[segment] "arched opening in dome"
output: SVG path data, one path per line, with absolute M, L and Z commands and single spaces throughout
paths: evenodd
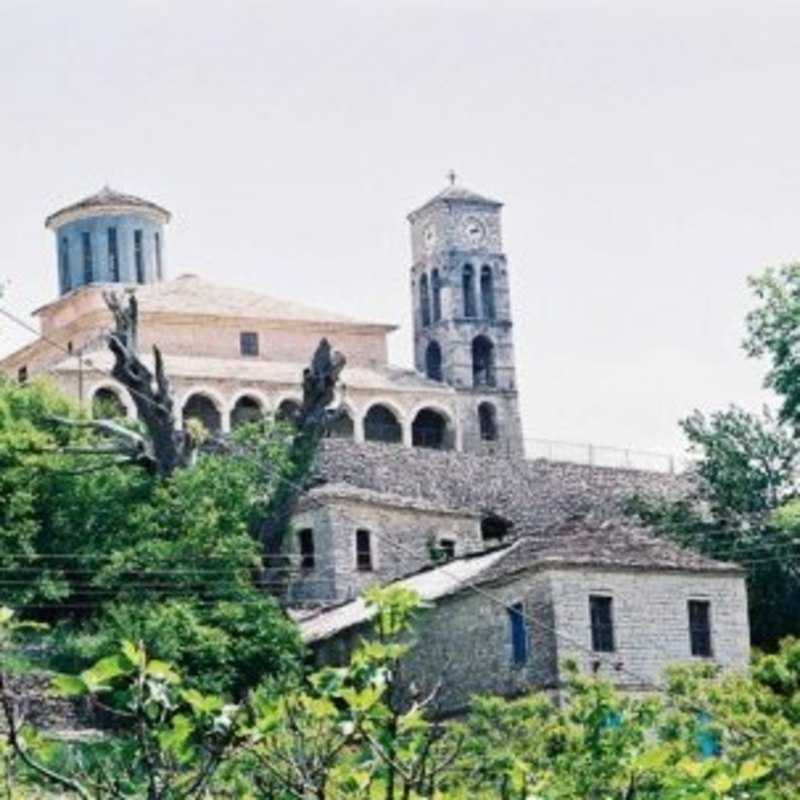
M 397 417 L 393 411 L 384 405 L 376 404 L 371 407 L 364 418 L 364 432 L 365 440 L 392 443 L 401 443 L 403 438 L 402 427 Z

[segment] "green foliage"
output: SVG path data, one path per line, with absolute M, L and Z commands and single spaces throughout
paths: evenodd
M 86 666 L 91 659 L 111 654 L 120 638 L 142 639 L 156 656 L 173 661 L 202 688 L 239 695 L 270 672 L 280 674 L 297 669 L 300 649 L 294 628 L 254 584 L 262 568 L 261 547 L 255 535 L 275 488 L 289 469 L 286 432 L 262 422 L 240 427 L 227 451 L 202 454 L 195 465 L 163 481 L 137 468 L 106 465 L 103 456 L 63 454 L 59 448 L 95 449 L 105 443 L 91 432 L 55 423 L 53 417 L 80 418 L 78 410 L 45 383 L 19 386 L 2 378 L 0 392 L 0 600 L 34 618 L 51 621 L 56 626 L 55 643 L 66 644 L 58 665 Z M 89 646 L 80 654 L 76 643 Z

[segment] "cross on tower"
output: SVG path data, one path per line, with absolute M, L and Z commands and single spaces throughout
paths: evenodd
M 447 174 L 447 177 L 449 181 L 451 186 L 454 186 L 458 177 L 458 176 L 452 168 Z

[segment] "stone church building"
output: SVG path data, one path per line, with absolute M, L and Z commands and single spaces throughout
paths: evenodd
M 389 365 L 387 339 L 395 325 L 359 320 L 250 291 L 214 285 L 194 274 L 168 278 L 165 232 L 171 213 L 155 203 L 106 188 L 49 216 L 45 224 L 54 233 L 59 296 L 36 311 L 41 336 L 0 362 L 1 371 L 21 383 L 44 374 L 90 410 L 134 415 L 131 397 L 109 377 L 112 361 L 104 335 L 112 323 L 101 293 L 110 288 L 135 291 L 139 306 L 139 341 L 142 354 L 159 345 L 183 419 L 196 418 L 220 435 L 258 414 L 287 415 L 299 400 L 302 371 L 323 335 L 348 358 L 337 400 L 348 410 L 319 449 L 284 548 L 292 567 L 285 601 L 313 652 L 323 661 L 341 660 L 366 627 L 369 615 L 358 593 L 373 583 L 404 582 L 430 601 L 407 672 L 418 686 L 444 680 L 443 710 L 458 710 L 477 690 L 512 694 L 534 687 L 557 687 L 564 657 L 577 657 L 584 668 L 634 690 L 654 686 L 669 663 L 700 659 L 733 668 L 747 664 L 749 641 L 744 573 L 737 565 L 716 562 L 658 540 L 621 517 L 622 504 L 634 494 L 675 496 L 686 489 L 681 479 L 656 473 L 526 459 L 519 416 L 508 264 L 502 245 L 501 203 L 451 184 L 409 215 L 412 257 L 409 277 L 414 316 L 414 369 Z

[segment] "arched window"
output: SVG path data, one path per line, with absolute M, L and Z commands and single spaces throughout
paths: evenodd
M 64 293 L 68 292 L 71 288 L 71 273 L 69 253 L 69 242 L 67 237 L 62 237 L 60 241 L 60 265 L 62 289 Z
M 183 408 L 183 414 L 184 426 L 189 419 L 195 419 L 202 423 L 205 429 L 211 434 L 218 433 L 221 429 L 221 415 L 218 409 L 212 400 L 205 395 L 197 393 L 189 397 Z
M 441 349 L 437 341 L 433 340 L 427 346 L 425 354 L 425 366 L 427 378 L 437 381 L 442 381 L 442 358 Z
M 449 434 L 447 420 L 445 416 L 439 412 L 428 408 L 419 411 L 412 424 L 412 444 L 416 447 L 429 447 L 435 449 L 452 449 L 452 438 Z
M 289 399 L 284 399 L 279 405 L 275 416 L 277 420 L 286 423 L 295 424 L 299 418 L 300 412 L 301 411 L 300 406 L 295 400 Z
M 438 269 L 434 269 L 431 274 L 432 292 L 432 311 L 433 321 L 435 322 L 441 319 L 441 277 Z
M 472 345 L 473 383 L 475 387 L 485 386 L 492 387 L 496 385 L 494 357 L 494 347 L 491 341 L 485 336 L 478 336 L 473 340 Z
M 428 279 L 427 274 L 423 274 L 420 279 L 419 288 L 422 325 L 425 327 L 429 326 L 431 321 L 430 312 L 430 303 Z
M 95 391 L 92 397 L 92 416 L 96 419 L 109 419 L 127 417 L 127 410 L 119 395 L 114 389 L 107 387 L 101 387 Z
M 471 264 L 466 264 L 463 269 L 462 277 L 463 308 L 465 317 L 473 317 L 477 316 L 476 307 L 474 271 Z
M 329 423 L 328 428 L 328 435 L 333 438 L 354 439 L 354 422 L 349 412 L 345 409 L 341 409 L 337 415 L 333 422 Z
M 483 317 L 491 320 L 495 318 L 495 302 L 492 270 L 490 266 L 484 265 L 481 270 L 480 285 L 481 302 Z
M 478 409 L 480 436 L 483 441 L 497 441 L 497 435 L 496 413 L 495 407 L 490 403 L 484 402 L 479 404 Z
M 258 400 L 250 396 L 245 395 L 238 399 L 231 413 L 231 427 L 232 429 L 244 424 L 257 421 L 263 416 L 263 410 L 261 405 Z
M 383 405 L 378 404 L 371 407 L 364 418 L 364 430 L 365 440 L 394 443 L 402 443 L 402 428 L 396 416 L 390 409 Z

